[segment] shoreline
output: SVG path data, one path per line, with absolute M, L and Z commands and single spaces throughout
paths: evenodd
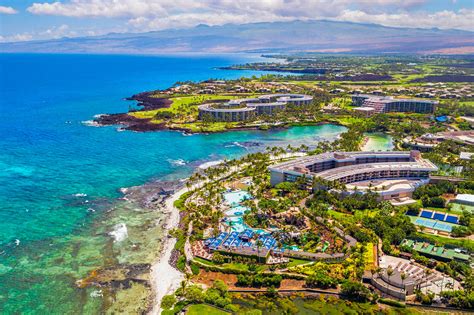
M 184 278 L 184 274 L 169 264 L 176 241 L 176 239 L 169 236 L 169 232 L 170 230 L 179 226 L 180 218 L 179 210 L 174 206 L 174 202 L 180 198 L 180 196 L 189 190 L 185 187 L 179 189 L 166 199 L 165 204 L 165 212 L 168 216 L 164 233 L 168 235 L 162 247 L 162 249 L 158 258 L 152 265 L 150 269 L 150 280 L 152 288 L 153 300 L 152 308 L 150 314 L 160 314 L 161 310 L 160 304 L 163 297 L 164 296 L 173 292 L 178 289 L 181 282 Z
M 214 131 L 210 130 L 197 132 L 187 128 L 168 126 L 164 123 L 157 124 L 151 123 L 149 119 L 142 119 L 131 116 L 127 113 L 120 113 L 116 114 L 104 114 L 93 120 L 95 127 L 120 126 L 119 131 L 125 130 L 139 132 L 173 131 L 180 132 L 187 134 L 214 134 L 230 132 L 258 130 L 264 131 L 273 130 L 281 130 L 288 129 L 292 127 L 303 126 L 317 126 L 331 124 L 345 126 L 344 124 L 327 120 L 321 121 L 308 121 L 284 123 L 277 125 L 269 125 L 259 124 L 244 126 L 237 126 L 223 130 Z
M 366 135 L 364 135 L 364 137 L 359 146 L 360 151 L 364 151 L 364 149 L 368 144 L 370 140 L 370 137 Z

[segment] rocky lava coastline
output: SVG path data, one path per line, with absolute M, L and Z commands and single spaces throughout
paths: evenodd
M 121 129 L 141 132 L 163 130 L 167 129 L 166 125 L 165 123 L 159 124 L 151 123 L 149 119 L 142 119 L 134 117 L 126 113 L 118 113 L 114 114 L 103 114 L 94 119 L 94 122 L 98 125 L 102 126 L 119 125 L 123 126 Z M 169 99 L 152 97 L 155 91 L 151 91 L 147 92 L 143 92 L 125 99 L 127 100 L 139 102 L 136 104 L 142 108 L 134 111 L 142 111 L 153 110 L 163 108 L 169 108 L 172 102 Z
M 106 246 L 107 252 L 106 264 L 91 271 L 84 277 L 76 281 L 76 286 L 81 289 L 94 289 L 103 300 L 103 312 L 148 313 L 153 308 L 152 281 L 150 273 L 152 265 L 161 254 L 165 240 L 169 237 L 167 234 L 169 213 L 166 213 L 166 202 L 171 195 L 183 187 L 183 183 L 179 181 L 153 181 L 143 185 L 121 189 L 123 195 L 110 210 L 106 212 L 102 222 L 109 222 L 113 219 L 118 217 L 120 221 L 126 220 L 127 232 L 127 238 L 118 240 L 111 238 Z M 108 235 L 112 235 L 110 230 L 115 224 L 107 224 L 106 230 Z M 170 264 L 176 268 L 176 259 L 170 259 Z

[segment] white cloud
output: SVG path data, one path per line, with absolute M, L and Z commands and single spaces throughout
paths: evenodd
M 408 13 L 388 14 L 384 13 L 380 14 L 368 14 L 362 11 L 356 11 L 346 10 L 337 18 L 340 20 L 359 22 L 381 24 L 387 26 L 392 26 L 397 27 L 401 26 L 406 27 L 414 27 L 431 28 L 436 27 L 446 29 L 455 29 L 474 30 L 474 10 L 466 9 L 462 9 L 457 12 L 451 11 L 441 11 L 433 13 Z
M 109 0 L 65 0 L 52 2 L 40 2 L 32 4 L 27 10 L 33 14 L 44 15 L 54 15 L 81 18 L 82 17 L 99 17 L 112 18 L 118 20 L 117 27 L 123 27 L 122 31 L 143 31 L 189 27 L 199 24 L 218 25 L 228 23 L 241 23 L 283 21 L 298 19 L 324 19 L 381 24 L 386 26 L 455 28 L 469 30 L 474 30 L 474 18 L 472 9 L 464 9 L 457 11 L 442 11 L 431 13 L 422 12 L 423 5 L 429 5 L 427 0 L 258 0 Z
M 257 12 L 270 12 L 281 17 L 305 15 L 334 16 L 349 6 L 359 7 L 364 9 L 394 6 L 401 8 L 410 8 L 424 3 L 428 0 L 262 0 L 258 1 L 252 0 L 201 0 L 197 1 L 193 0 L 70 0 L 62 1 L 33 3 L 27 10 L 33 14 L 56 15 L 75 17 L 132 17 L 157 16 L 166 17 L 171 14 L 188 13 L 203 13 L 224 11 L 231 14 L 237 14 Z
M 0 6 L 0 14 L 14 14 L 18 13 L 18 11 L 11 7 L 4 6 Z
M 0 38 L 0 42 L 11 42 L 26 41 L 33 40 L 33 35 L 32 35 L 28 33 L 24 33 L 20 34 L 16 34 L 8 36 L 1 36 Z
M 64 37 L 73 37 L 79 34 L 75 31 L 71 30 L 68 25 L 63 24 L 63 25 L 52 27 L 44 30 L 40 30 L 35 32 L 30 32 L 18 34 L 7 36 L 0 36 L 0 42 L 9 42 L 28 41 L 33 40 L 52 39 L 56 39 Z
M 172 0 L 72 0 L 68 2 L 34 3 L 26 9 L 33 14 L 50 15 L 56 15 L 72 17 L 126 17 L 155 16 L 166 15 L 170 13 L 167 9 L 179 9 L 181 6 L 187 10 L 202 8 L 199 4 L 194 1 Z

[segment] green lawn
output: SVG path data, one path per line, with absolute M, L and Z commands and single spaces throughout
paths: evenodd
M 456 203 L 452 203 L 452 212 L 457 213 L 463 214 L 462 213 L 464 208 L 464 210 L 466 210 L 471 211 L 469 212 L 474 213 L 474 206 L 465 205 Z
M 172 102 L 169 108 L 163 108 L 154 110 L 133 112 L 128 114 L 135 117 L 144 119 L 153 118 L 158 112 L 169 111 L 175 114 L 183 114 L 183 109 L 194 109 L 190 106 L 201 104 L 209 100 L 225 100 L 234 99 L 242 96 L 229 95 L 221 94 L 204 94 L 200 95 L 182 96 L 169 98 Z
M 334 210 L 330 209 L 329 211 L 328 209 L 328 214 L 336 219 L 342 219 L 346 217 L 352 216 L 352 215 L 344 213 L 338 212 Z
M 186 314 L 189 315 L 202 315 L 204 314 L 209 315 L 225 315 L 229 314 L 229 313 L 216 308 L 209 305 L 203 304 L 194 304 L 196 305 L 192 305 L 187 309 Z
M 215 262 L 209 261 L 195 256 L 194 261 L 207 265 L 212 266 L 216 266 L 222 268 L 226 268 L 231 269 L 235 271 L 248 271 L 249 269 L 249 265 L 247 264 L 240 263 L 236 262 L 220 264 L 216 264 Z M 256 269 L 257 272 L 266 271 L 264 270 L 268 269 L 266 265 L 258 265 Z
M 217 122 L 207 123 L 199 122 L 195 122 L 193 123 L 189 123 L 181 124 L 177 125 L 182 128 L 186 128 L 194 132 L 219 132 L 224 131 L 230 128 L 237 126 L 238 122 Z
M 217 264 L 211 261 L 204 259 L 203 259 L 199 257 L 194 257 L 193 260 L 197 262 L 201 262 L 200 263 L 212 266 L 216 266 Z
M 292 258 L 288 264 L 288 267 L 293 267 L 299 265 L 307 264 L 313 262 L 311 261 L 299 259 L 294 259 Z

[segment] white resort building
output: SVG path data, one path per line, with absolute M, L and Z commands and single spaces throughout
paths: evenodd
M 410 197 L 415 188 L 429 182 L 429 174 L 439 169 L 428 160 L 422 158 L 419 151 L 393 151 L 391 152 L 330 152 L 312 156 L 307 156 L 269 167 L 271 175 L 271 184 L 276 185 L 282 182 L 293 182 L 304 175 L 308 180 L 318 177 L 328 181 L 337 181 L 346 185 L 347 191 L 357 191 L 362 192 L 370 190 L 376 192 L 385 200 L 396 198 Z
M 258 115 L 266 114 L 269 115 L 278 110 L 284 110 L 289 105 L 297 106 L 310 104 L 314 100 L 312 96 L 300 94 L 271 94 L 269 95 L 264 95 L 253 98 L 248 98 L 232 100 L 225 103 L 215 104 L 204 104 L 199 106 L 199 120 L 203 120 L 207 117 L 215 121 L 227 121 L 231 122 L 248 120 Z
M 430 100 L 414 99 L 401 99 L 388 96 L 381 96 L 360 94 L 352 95 L 352 105 L 355 106 L 354 110 L 366 116 L 370 116 L 377 113 L 400 112 L 425 113 L 425 114 L 434 113 L 435 107 L 438 102 Z

